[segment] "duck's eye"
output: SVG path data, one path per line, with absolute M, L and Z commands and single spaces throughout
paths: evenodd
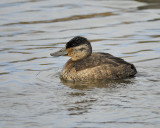
M 82 51 L 86 49 L 85 48 L 81 48 L 78 50 Z

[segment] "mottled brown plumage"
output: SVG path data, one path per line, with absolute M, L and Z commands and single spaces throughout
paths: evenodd
M 79 81 L 86 80 L 111 79 L 118 79 L 130 77 L 135 75 L 137 71 L 136 70 L 133 64 L 130 64 L 122 59 L 118 58 L 106 53 L 93 53 L 93 54 L 82 60 L 76 61 L 76 62 L 71 59 L 67 62 L 63 70 L 61 75 L 63 79 L 70 80 Z
M 77 81 L 93 80 L 110 79 L 120 79 L 129 77 L 133 76 L 137 73 L 136 69 L 134 65 L 127 62 L 120 58 L 114 56 L 108 53 L 92 53 L 92 49 L 90 43 L 86 38 L 82 37 L 76 37 L 74 38 L 66 44 L 66 50 L 71 58 L 65 65 L 63 71 L 62 69 L 61 77 L 66 80 Z M 54 53 L 50 55 L 57 55 Z M 83 41 L 82 43 L 80 42 Z

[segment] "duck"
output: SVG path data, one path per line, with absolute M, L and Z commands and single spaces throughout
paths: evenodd
M 70 40 L 66 43 L 65 47 L 56 52 L 50 53 L 50 55 L 55 57 L 62 56 L 67 56 L 71 57 L 67 62 L 64 67 L 61 73 L 61 77 L 63 80 L 72 81 L 85 81 L 92 80 L 90 81 L 96 80 L 123 79 L 131 77 L 134 77 L 137 72 L 137 71 L 134 65 L 128 62 L 127 62 L 123 59 L 114 56 L 108 53 L 98 52 L 92 52 L 92 47 L 90 42 L 87 38 L 80 36 L 76 36 Z

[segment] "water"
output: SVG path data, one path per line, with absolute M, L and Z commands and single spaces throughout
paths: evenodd
M 64 1 L 54 0 L 9 0 L 11 1 L 1 0 L 0 3 L 0 90 L 0 128 L 53 128 L 64 127 L 68 128 L 85 127 L 92 127 L 136 128 L 160 128 L 160 48 L 160 0 L 115 0 L 111 1 L 97 0 L 70 0 Z M 52 58 L 48 53 L 56 51 L 64 46 L 67 41 L 76 35 L 84 36 L 90 40 L 92 44 L 94 52 L 108 52 L 116 56 L 123 58 L 129 62 L 134 63 L 138 71 L 137 77 L 120 81 L 112 81 L 96 83 L 71 83 L 65 82 L 59 79 L 60 72 L 63 66 L 70 57 L 64 57 Z

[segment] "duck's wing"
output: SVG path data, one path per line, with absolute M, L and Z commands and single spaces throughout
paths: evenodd
M 101 58 L 105 58 L 104 61 L 105 59 L 106 63 L 108 63 L 112 64 L 116 66 L 117 64 L 117 66 L 123 64 L 130 64 L 123 59 L 118 57 L 116 57 L 108 53 L 97 53 L 100 57 Z
M 108 53 L 93 53 L 92 55 L 86 58 L 75 63 L 74 68 L 75 66 L 76 71 L 78 71 L 86 69 L 91 68 L 102 65 L 108 65 L 116 67 L 123 64 L 129 64 L 129 63 L 120 58 L 114 56 Z

